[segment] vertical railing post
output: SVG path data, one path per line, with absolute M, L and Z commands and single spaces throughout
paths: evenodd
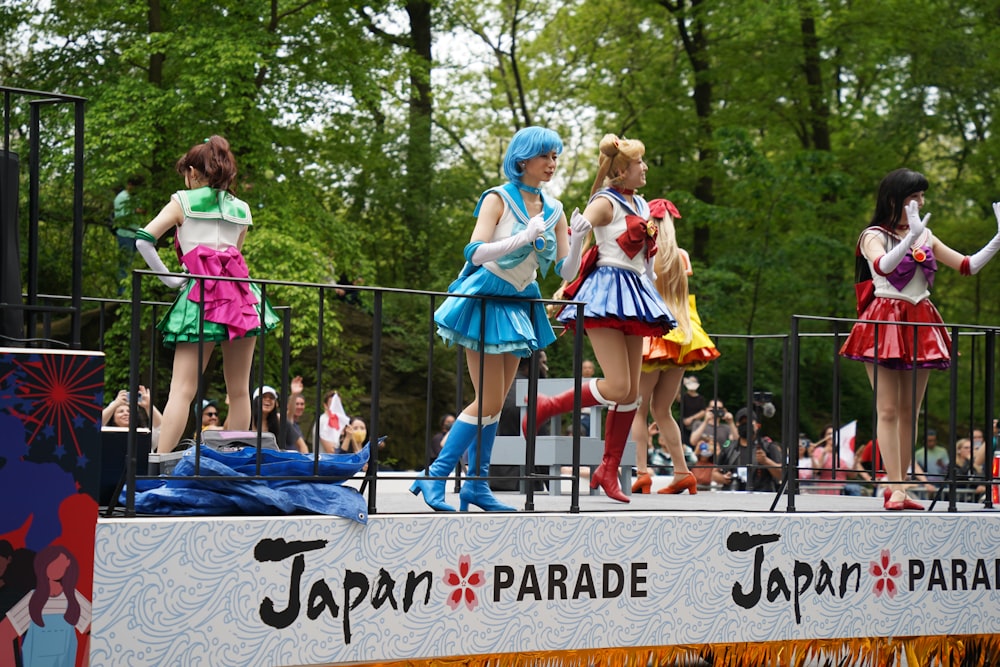
M 379 459 L 378 444 L 380 422 L 379 418 L 380 408 L 381 374 L 382 341 L 383 295 L 382 290 L 374 290 L 373 295 L 373 324 L 372 347 L 371 394 L 370 406 L 371 410 L 369 437 L 369 461 L 366 477 L 372 486 L 368 501 L 369 514 L 376 513 L 376 487 L 378 463 Z

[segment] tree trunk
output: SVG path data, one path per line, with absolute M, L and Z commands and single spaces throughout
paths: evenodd
M 164 151 L 163 146 L 165 140 L 161 139 L 151 146 L 149 158 L 151 180 L 154 187 L 160 184 L 166 169 L 164 160 L 160 159 Z M 162 51 L 151 54 L 149 59 L 148 82 L 157 88 L 162 89 L 163 85 L 163 74 L 165 55 Z M 160 0 L 148 0 L 148 31 L 150 35 L 163 32 L 162 8 Z M 156 126 L 155 137 L 165 137 L 166 133 L 161 123 L 154 121 Z
M 410 285 L 427 285 L 429 276 L 427 258 L 432 255 L 429 241 L 431 192 L 433 172 L 431 134 L 432 112 L 433 108 L 431 82 L 432 57 L 431 52 L 431 3 L 427 0 L 407 0 L 406 10 L 409 17 L 413 57 L 410 67 L 409 134 L 407 141 L 405 211 L 413 243 L 408 245 L 406 252 L 409 257 L 403 278 Z
M 675 2 L 660 0 L 661 4 L 673 15 L 688 58 L 694 72 L 694 88 L 693 99 L 697 116 L 698 138 L 698 156 L 700 175 L 694 189 L 694 194 L 699 200 L 709 204 L 714 204 L 714 178 L 712 174 L 717 157 L 713 142 L 713 89 L 709 74 L 708 40 L 699 10 L 704 0 L 691 0 L 689 17 L 685 0 Z M 691 257 L 707 263 L 710 238 L 710 229 L 707 224 L 695 225 Z
M 810 111 L 809 122 L 812 147 L 818 150 L 831 151 L 831 142 L 829 126 L 829 109 L 824 98 L 824 92 L 821 69 L 821 58 L 818 39 L 812 9 L 805 0 L 799 0 L 800 22 L 804 54 L 804 72 L 806 79 Z

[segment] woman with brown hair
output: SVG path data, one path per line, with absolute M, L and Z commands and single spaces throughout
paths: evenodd
M 222 346 L 223 368 L 230 405 L 227 421 L 232 430 L 248 430 L 250 423 L 250 371 L 257 336 L 277 325 L 278 317 L 267 303 L 262 307 L 259 289 L 245 282 L 190 280 L 187 276 L 163 275 L 159 279 L 167 286 L 181 291 L 157 327 L 164 335 L 164 344 L 175 347 L 172 378 L 157 450 L 162 453 L 175 449 L 187 422 L 188 409 L 197 392 L 200 375 L 207 365 L 217 342 Z M 172 229 L 176 229 L 175 242 L 181 262 L 190 274 L 242 278 L 250 277 L 240 250 L 252 221 L 249 205 L 233 196 L 232 188 L 237 173 L 235 159 L 226 138 L 214 135 L 190 149 L 176 164 L 176 171 L 183 177 L 187 189 L 175 192 L 168 203 L 144 229 L 137 232 L 136 248 L 154 272 L 169 273 L 156 250 L 156 241 Z

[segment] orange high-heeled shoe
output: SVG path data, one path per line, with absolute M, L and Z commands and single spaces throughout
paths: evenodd
M 884 509 L 896 511 L 903 510 L 926 510 L 923 506 L 907 497 L 902 501 L 891 502 L 892 489 L 887 487 L 883 493 L 884 501 Z
M 639 474 L 631 489 L 632 493 L 651 494 L 652 476 L 648 470 Z
M 682 494 L 686 489 L 691 496 L 697 494 L 697 483 L 693 473 L 689 472 L 679 479 L 675 474 L 673 481 L 668 486 L 658 490 L 657 494 Z

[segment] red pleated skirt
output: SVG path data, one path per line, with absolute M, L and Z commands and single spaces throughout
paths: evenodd
M 850 333 L 839 353 L 846 358 L 872 363 L 895 370 L 928 369 L 947 369 L 950 365 L 950 353 L 951 339 L 939 313 L 928 298 L 915 305 L 903 299 L 876 297 L 860 316 L 861 320 L 878 320 L 879 322 L 858 322 L 854 324 Z M 905 326 L 912 323 L 925 323 L 932 326 Z

